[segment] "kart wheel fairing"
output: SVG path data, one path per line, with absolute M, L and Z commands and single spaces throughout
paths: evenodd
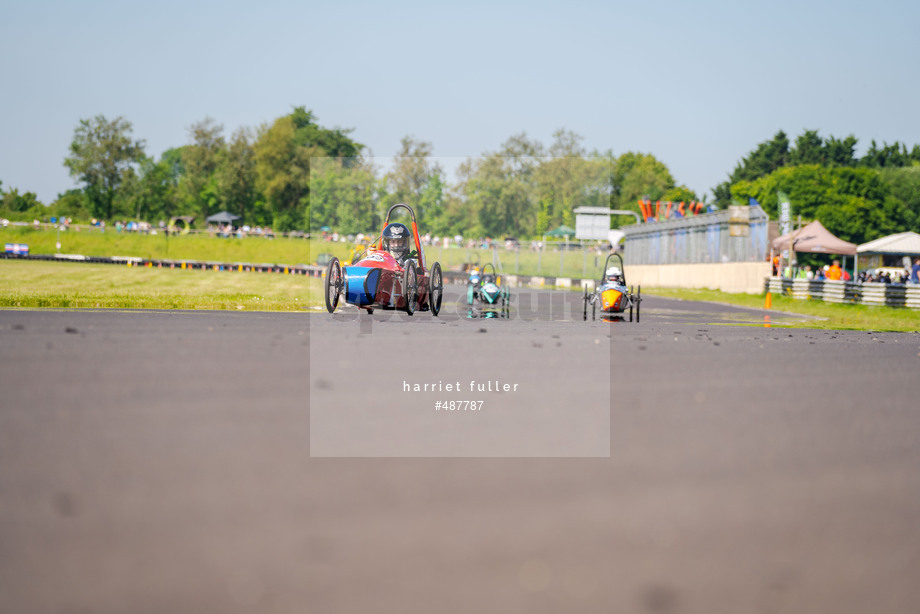
M 605 289 L 601 294 L 601 310 L 607 312 L 620 312 L 623 308 L 623 299 L 624 295 L 620 290 L 612 289 Z
M 376 300 L 377 292 L 381 275 L 381 268 L 375 268 L 356 266 L 350 266 L 345 268 L 345 286 L 346 302 L 360 307 L 374 304 Z
M 494 283 L 489 283 L 484 284 L 479 292 L 484 301 L 490 304 L 495 304 L 501 296 L 501 289 Z

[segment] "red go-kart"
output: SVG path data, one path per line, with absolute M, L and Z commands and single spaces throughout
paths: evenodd
M 374 308 L 402 310 L 411 315 L 416 311 L 431 311 L 435 317 L 440 311 L 443 292 L 443 278 L 440 264 L 435 262 L 430 268 L 426 268 L 414 211 L 406 204 L 400 203 L 389 207 L 384 224 L 384 229 L 389 225 L 391 215 L 398 207 L 408 210 L 411 220 L 411 228 L 416 250 L 401 264 L 388 252 L 382 249 L 384 232 L 356 259 L 354 264 L 343 267 L 335 256 L 329 263 L 325 275 L 325 302 L 328 313 L 333 313 L 338 304 L 340 296 L 344 295 L 346 302 L 373 313 Z

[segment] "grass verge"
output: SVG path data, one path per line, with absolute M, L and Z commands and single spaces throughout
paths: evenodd
M 0 308 L 114 308 L 195 309 L 269 311 L 302 311 L 322 304 L 322 279 L 303 276 L 263 273 L 249 273 L 131 267 L 95 264 L 0 260 Z
M 771 295 L 772 310 L 812 316 L 817 319 L 789 324 L 788 327 L 803 328 L 865 330 L 903 332 L 920 332 L 920 311 L 904 308 L 827 303 L 822 301 L 798 300 L 783 296 Z M 750 308 L 765 308 L 765 295 L 734 294 L 713 290 L 707 290 L 642 287 L 643 294 L 694 301 L 708 301 Z
M 321 253 L 330 253 L 344 261 L 350 256 L 355 244 L 308 239 L 279 237 L 271 240 L 261 237 L 221 238 L 204 234 L 190 235 L 141 234 L 116 231 L 110 228 L 104 232 L 84 226 L 79 232 L 75 228 L 59 233 L 53 229 L 25 227 L 8 227 L 0 230 L 0 241 L 29 244 L 31 254 L 49 254 L 60 253 L 102 257 L 123 256 L 158 259 L 287 264 L 314 264 Z M 525 247 L 518 252 L 497 249 L 494 254 L 506 274 L 595 278 L 600 276 L 605 256 L 576 250 L 548 251 L 542 254 L 530 251 Z M 458 268 L 466 262 L 486 263 L 492 261 L 493 253 L 489 250 L 430 246 L 425 248 L 426 263 L 440 262 L 443 268 Z M 59 239 L 61 244 L 60 250 L 55 246 Z

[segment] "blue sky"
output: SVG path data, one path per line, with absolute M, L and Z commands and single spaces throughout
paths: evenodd
M 314 111 L 322 125 L 354 128 L 353 137 L 379 156 L 393 155 L 405 135 L 432 142 L 435 156 L 475 156 L 497 149 L 509 136 L 522 132 L 549 145 L 554 131 L 563 127 L 582 135 L 588 149 L 651 152 L 668 166 L 677 181 L 702 194 L 723 180 L 742 156 L 781 129 L 792 137 L 809 128 L 837 136 L 856 135 L 862 153 L 871 140 L 920 144 L 920 3 L 827 1 L 749 3 L 720 1 L 678 2 L 487 2 L 177 2 L 170 0 L 146 3 L 100 1 L 68 2 L 0 0 L 0 179 L 4 187 L 36 192 L 44 203 L 75 184 L 62 164 L 78 121 L 98 114 L 127 117 L 152 156 L 188 142 L 188 125 L 209 116 L 223 124 L 228 135 L 241 126 L 256 127 L 302 105 Z

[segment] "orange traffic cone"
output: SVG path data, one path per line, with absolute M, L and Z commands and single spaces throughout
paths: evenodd
M 764 309 L 771 309 L 772 307 L 772 301 L 771 292 L 768 291 L 766 294 Z

